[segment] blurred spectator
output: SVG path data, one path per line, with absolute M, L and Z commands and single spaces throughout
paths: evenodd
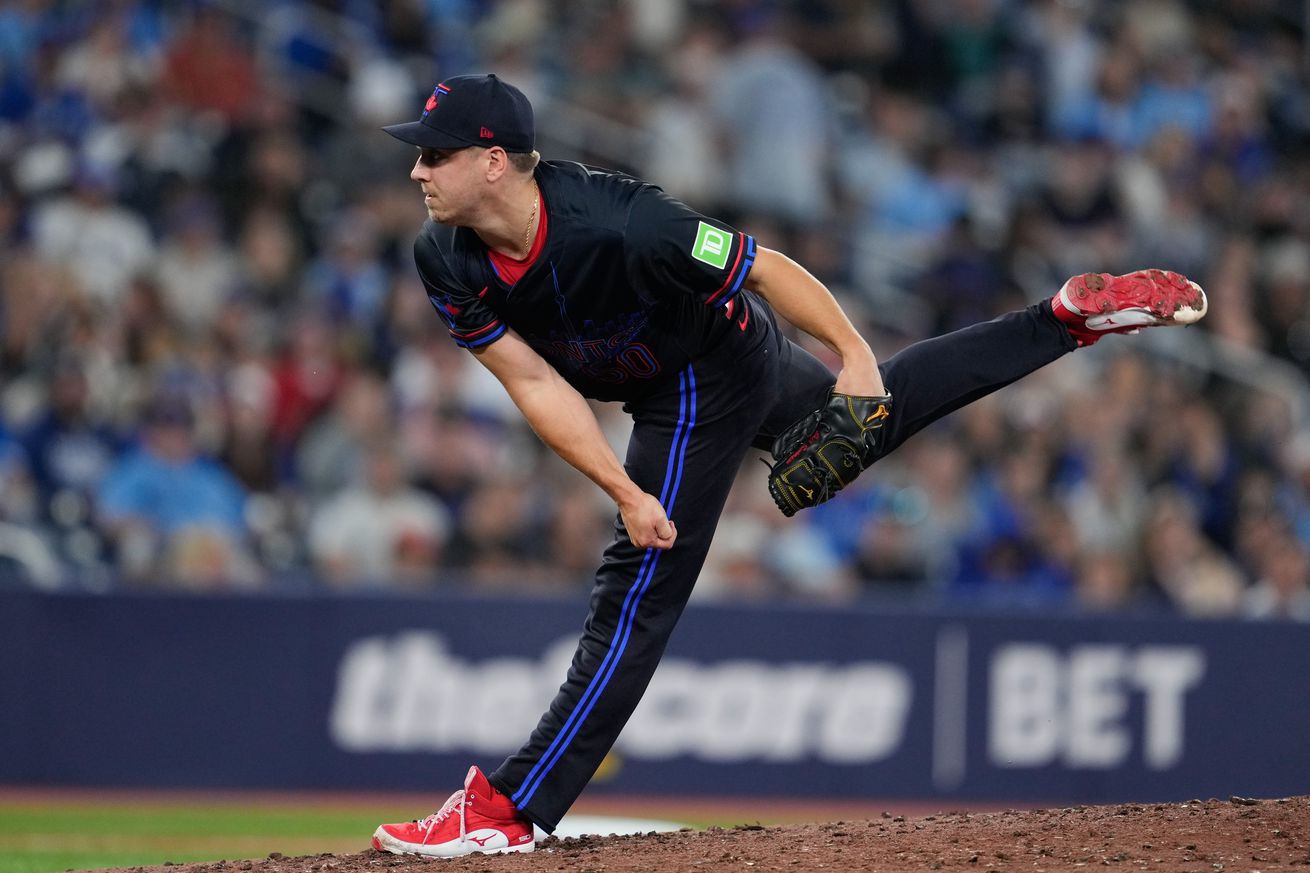
M 33 214 L 33 238 L 38 252 L 49 261 L 67 266 L 84 291 L 103 308 L 111 308 L 120 302 L 130 281 L 150 268 L 156 255 L 155 245 L 148 227 L 141 217 L 117 204 L 114 199 L 115 181 L 109 168 L 84 163 L 77 171 L 71 194 L 39 205 Z
M 26 455 L 21 445 L 9 435 L 4 428 L 0 426 L 0 518 L 20 524 L 33 525 L 39 518 L 41 510 L 39 492 Z
M 913 527 L 895 516 L 872 517 L 866 522 L 858 550 L 854 559 L 854 571 L 863 584 L 871 588 L 875 585 L 880 592 L 897 588 L 909 591 L 933 581 L 930 575 L 928 558 L 917 546 Z
M 1288 235 L 1266 242 L 1257 257 L 1254 278 L 1260 288 L 1254 311 L 1264 334 L 1268 339 L 1270 351 L 1300 367 L 1303 372 L 1310 373 L 1310 241 Z M 1270 197 L 1279 196 L 1270 192 Z
M 519 476 L 493 473 L 475 487 L 461 506 L 455 534 L 450 545 L 450 563 L 477 585 L 488 590 L 523 591 L 551 587 L 548 568 L 543 564 L 549 553 L 538 502 L 540 495 Z
M 213 189 L 221 204 L 226 228 L 231 232 L 244 226 L 248 215 L 265 212 L 281 218 L 293 232 L 297 249 L 312 251 L 314 243 L 313 223 L 306 212 L 310 205 L 305 198 L 305 188 L 311 164 L 305 145 L 298 136 L 295 108 L 282 94 L 271 92 L 259 96 L 246 123 L 230 128 L 214 148 Z
M 37 489 L 30 472 L 22 447 L 10 437 L 0 421 L 0 587 L 35 587 L 54 589 L 64 585 L 66 573 L 37 523 Z
M 1132 147 L 1140 138 L 1135 110 L 1135 105 L 1141 82 L 1141 66 L 1137 51 L 1128 45 L 1117 43 L 1108 46 L 1101 52 L 1094 87 L 1087 89 L 1079 83 L 1069 83 L 1073 86 L 1065 101 L 1051 105 L 1049 123 L 1054 132 L 1070 140 L 1089 138 L 1099 139 L 1124 147 Z M 1062 58 L 1052 53 L 1049 63 L 1059 63 Z
M 1060 539 L 1073 540 L 1072 531 L 1062 511 L 1044 496 L 1044 486 L 1051 464 L 1035 446 L 1012 449 L 1002 461 L 998 478 L 979 482 L 978 499 L 984 514 L 983 526 L 972 541 L 966 541 L 953 589 L 962 596 L 994 597 L 998 600 L 1016 605 L 1040 606 L 1060 604 L 1070 596 L 1073 580 L 1069 557 L 1056 551 Z M 1053 519 L 1060 523 L 1058 532 L 1050 527 Z
M 995 317 L 1005 283 L 1005 276 L 997 254 L 984 248 L 977 239 L 978 231 L 970 220 L 962 216 L 954 221 L 941 244 L 941 253 L 915 282 L 916 297 L 929 304 L 936 315 L 931 327 L 933 333 L 944 333 Z
M 1194 192 L 1203 172 L 1197 152 L 1197 144 L 1176 128 L 1166 128 L 1146 144 L 1138 157 L 1121 159 L 1115 172 L 1115 200 L 1122 204 L 1133 236 L 1132 251 L 1139 262 L 1172 264 L 1189 273 L 1199 275 L 1209 263 L 1219 230 L 1213 216 L 1206 213 Z
M 964 215 L 967 195 L 959 181 L 950 177 L 946 146 L 941 140 L 940 121 L 932 109 L 910 93 L 887 89 L 875 93 L 869 101 L 867 127 L 851 137 L 842 150 L 840 171 L 855 211 L 856 279 L 867 294 L 877 299 L 906 286 L 925 270 L 939 241 Z
M 406 417 L 402 438 L 406 454 L 415 464 L 416 485 L 441 500 L 458 515 L 462 514 L 463 507 L 482 483 L 491 478 L 500 464 L 499 455 L 506 447 L 499 431 L 479 424 L 450 407 L 437 410 L 422 410 Z
M 740 45 L 722 62 L 721 72 L 712 79 L 710 104 L 728 146 L 728 196 L 738 209 L 792 224 L 803 224 L 823 219 L 830 205 L 825 173 L 829 156 L 834 117 L 817 68 L 789 42 L 785 12 L 757 7 L 744 25 L 746 33 Z
M 720 523 L 692 595 L 696 601 L 724 600 L 735 601 L 759 601 L 778 597 L 779 591 L 766 563 L 764 553 L 769 533 L 767 525 L 747 515 L 725 515 Z
M 1176 128 L 1199 140 L 1207 137 L 1212 125 L 1214 112 L 1210 93 L 1199 77 L 1200 59 L 1188 49 L 1191 38 L 1191 20 L 1179 4 L 1168 4 L 1173 6 L 1169 13 L 1170 22 L 1157 33 L 1149 36 L 1142 33 L 1145 27 L 1139 27 L 1137 33 L 1140 56 L 1145 59 L 1148 73 L 1134 108 L 1138 123 L 1134 146 L 1141 146 L 1165 128 Z M 1149 9 L 1163 7 L 1165 3 L 1138 3 L 1127 6 L 1127 23 L 1131 33 L 1135 23 L 1134 14 Z
M 1023 44 L 1024 51 L 1032 54 L 1034 60 L 1047 84 L 1042 108 L 1050 126 L 1064 132 L 1070 107 L 1082 107 L 1091 101 L 1095 92 L 1100 58 L 1104 47 L 1091 28 L 1093 13 L 1091 6 L 1046 0 L 1027 5 L 1019 11 L 1022 20 L 1015 35 Z
M 1305 622 L 1310 620 L 1310 554 L 1304 544 L 1286 533 L 1281 533 L 1259 558 L 1260 573 L 1253 586 L 1244 592 L 1240 610 L 1245 617 L 1260 619 L 1285 619 Z
M 1140 530 L 1146 510 L 1146 496 L 1141 476 L 1123 449 L 1107 442 L 1094 447 L 1085 475 L 1070 491 L 1065 500 L 1078 546 L 1085 550 L 1120 552 L 1131 548 Z
M 1083 554 L 1077 568 L 1074 584 L 1076 603 L 1082 609 L 1093 614 L 1110 614 L 1126 611 L 1142 600 L 1136 589 L 1134 572 L 1126 552 L 1097 550 L 1090 550 Z
M 355 482 L 335 495 L 312 516 L 309 529 L 310 550 L 316 569 L 330 586 L 340 589 L 363 585 L 413 589 L 431 588 L 436 583 L 436 572 L 443 563 L 443 551 L 450 532 L 449 512 L 438 501 L 408 485 L 392 439 L 373 439 L 354 465 Z
M 344 211 L 332 219 L 324 236 L 321 255 L 306 266 L 304 281 L 311 300 L 320 311 L 325 312 L 338 322 L 352 323 L 364 330 L 380 318 L 389 286 L 388 276 L 378 258 L 379 240 L 376 222 L 362 210 Z
M 195 415 L 185 398 L 161 396 L 154 399 L 144 414 L 141 447 L 125 455 L 107 471 L 98 494 L 99 525 L 115 546 L 118 568 L 131 584 L 187 588 L 207 588 L 221 586 L 250 587 L 260 582 L 247 552 L 244 489 L 225 469 L 200 455 L 195 444 Z
M 150 277 L 140 276 L 130 283 L 120 304 L 114 314 L 117 320 L 117 331 L 124 363 L 135 373 L 145 374 L 154 372 L 177 357 L 183 342 L 182 332 L 165 302 L 159 286 Z
M 59 589 L 63 581 L 64 572 L 50 548 L 40 536 L 32 529 L 0 521 L 0 589 L 7 586 L 34 587 L 49 590 Z
M 1206 539 L 1198 524 L 1196 511 L 1181 494 L 1163 491 L 1154 497 L 1153 505 L 1142 533 L 1143 548 L 1150 581 L 1181 614 L 1194 617 L 1219 617 L 1237 614 L 1245 582 L 1235 564 Z
M 111 108 L 124 93 L 149 84 L 158 76 L 159 58 L 151 51 L 140 51 L 141 46 L 131 45 L 127 9 L 114 9 L 107 3 L 106 8 L 94 14 L 81 41 L 74 44 L 60 57 L 55 70 L 55 82 L 63 88 L 86 94 L 93 104 L 101 108 Z
M 273 369 L 275 396 L 273 434 L 281 452 L 289 458 L 308 426 L 330 406 L 348 375 L 348 370 L 340 349 L 338 333 L 324 314 L 307 309 L 296 316 L 286 330 L 286 345 Z
M 1070 144 L 1054 154 L 1045 183 L 1039 192 L 1044 245 L 1056 259 L 1058 272 L 1065 276 L 1087 271 L 1121 272 L 1129 268 L 1126 253 L 1127 235 L 1122 221 L 1123 215 L 1112 182 L 1113 154 L 1104 141 L 1090 139 Z
M 17 78 L 29 69 L 48 34 L 48 15 L 45 0 L 21 0 L 5 4 L 0 10 L 0 57 L 4 62 L 7 90 L 14 88 L 11 78 Z
M 297 476 L 309 500 L 318 501 L 350 484 L 360 468 L 369 445 L 390 436 L 391 430 L 391 412 L 389 408 L 386 383 L 367 373 L 356 373 L 346 379 L 330 410 L 311 425 L 299 445 L 295 464 Z
M 858 590 L 854 568 L 840 557 L 823 535 L 811 525 L 786 524 L 780 517 L 773 518 L 773 507 L 767 506 L 761 498 L 756 515 L 769 518 L 769 534 L 764 557 L 771 575 L 779 582 L 778 595 L 783 598 L 838 602 L 850 599 Z
M 227 376 L 226 393 L 226 425 L 221 443 L 220 456 L 223 463 L 249 492 L 271 493 L 277 490 L 283 478 L 272 437 L 273 413 L 275 387 L 272 375 L 262 361 L 250 360 L 235 365 Z
M 558 575 L 561 588 L 568 590 L 590 582 L 596 569 L 597 559 L 611 539 L 614 511 L 607 496 L 587 483 L 574 483 L 562 487 L 553 502 L 553 511 L 549 527 L 550 565 Z
M 42 497 L 41 515 L 46 522 L 66 531 L 82 530 L 90 524 L 94 498 L 102 480 L 122 449 L 122 441 L 103 416 L 104 406 L 93 401 L 84 362 L 70 358 L 59 362 L 51 380 L 48 407 L 23 433 L 20 438 L 36 485 Z
M 191 197 L 173 205 L 167 231 L 158 256 L 155 277 L 166 305 L 177 322 L 191 335 L 202 333 L 215 321 L 220 308 L 237 287 L 239 272 L 237 261 L 220 238 L 219 216 L 214 205 L 204 197 Z
M 723 201 L 726 165 L 719 155 L 718 138 L 705 135 L 715 127 L 709 104 L 709 92 L 721 67 L 722 40 L 717 30 L 709 27 L 697 27 L 689 32 L 681 44 L 671 49 L 664 64 L 669 87 L 652 96 L 642 122 L 649 147 L 640 169 L 643 178 L 658 180 L 661 187 L 673 196 L 708 210 Z
M 245 217 L 239 234 L 238 251 L 238 266 L 242 273 L 240 288 L 262 308 L 279 313 L 285 312 L 296 300 L 302 254 L 295 231 L 284 215 L 274 210 L 261 208 L 249 212 Z
M 192 111 L 217 113 L 228 122 L 243 121 L 256 97 L 260 85 L 250 46 L 241 37 L 237 24 L 229 14 L 212 5 L 196 4 L 188 10 L 184 21 L 171 41 L 165 62 L 166 75 L 165 80 L 169 95 Z
M 1191 401 L 1171 421 L 1176 440 L 1175 455 L 1168 471 L 1168 479 L 1174 487 L 1186 494 L 1188 502 L 1197 512 L 1201 529 L 1210 540 L 1226 548 L 1233 546 L 1237 504 L 1237 458 L 1231 449 L 1218 412 L 1211 406 L 1199 401 Z

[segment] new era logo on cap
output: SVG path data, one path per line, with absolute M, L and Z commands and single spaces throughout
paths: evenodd
M 387 126 L 383 130 L 401 141 L 424 148 L 439 149 L 458 149 L 470 146 L 500 146 L 508 152 L 532 152 L 534 145 L 534 128 L 532 108 L 525 95 L 515 87 L 499 80 L 495 75 L 467 75 L 449 78 L 438 84 L 428 98 L 418 121 Z

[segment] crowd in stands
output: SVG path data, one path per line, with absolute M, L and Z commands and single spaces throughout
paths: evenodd
M 445 335 L 412 266 L 411 244 L 425 211 L 408 173 L 414 154 L 377 128 L 414 117 L 438 78 L 494 70 L 535 101 L 542 155 L 631 171 L 790 254 L 831 286 L 883 359 L 907 344 L 1050 296 L 1070 274 L 1159 266 L 1184 272 L 1208 288 L 1212 312 L 1198 328 L 1111 338 L 1070 356 L 926 430 L 828 504 L 787 521 L 773 508 L 754 458 L 744 466 L 696 594 L 704 598 L 845 600 L 892 593 L 958 604 L 1310 620 L 1310 56 L 1301 4 L 1283 0 L 713 0 L 280 0 L 209 2 L 16 0 L 0 8 L 0 577 L 54 589 L 426 591 L 461 585 L 488 591 L 586 592 L 615 516 L 606 496 L 539 444 L 493 378 Z M 620 408 L 596 406 L 620 456 L 626 433 Z

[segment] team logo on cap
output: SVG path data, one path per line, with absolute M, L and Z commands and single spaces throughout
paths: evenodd
M 438 104 L 440 98 L 449 92 L 450 89 L 442 83 L 439 83 L 427 100 L 421 117 L 426 117 Z

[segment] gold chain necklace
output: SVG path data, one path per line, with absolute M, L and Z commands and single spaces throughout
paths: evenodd
M 533 194 L 531 210 L 525 228 L 523 244 L 526 258 L 531 250 L 530 237 L 537 215 L 539 203 L 539 192 L 535 178 L 533 181 Z

